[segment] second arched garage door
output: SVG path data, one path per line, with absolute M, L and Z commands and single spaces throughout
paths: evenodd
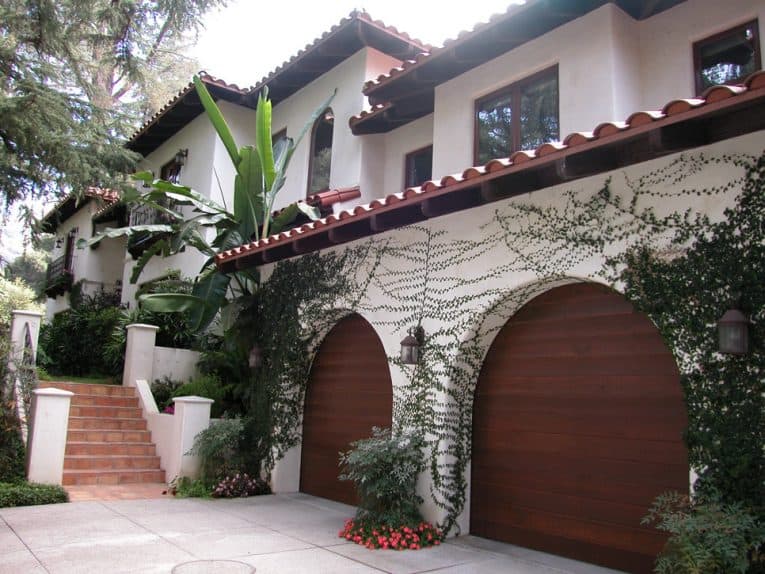
M 639 522 L 656 496 L 666 490 L 688 491 L 687 453 L 681 437 L 687 423 L 677 367 L 654 325 L 617 293 L 596 284 L 575 284 L 552 289 L 529 302 L 503 327 L 488 352 L 477 384 L 473 423 L 471 507 L 471 533 L 632 572 L 650 572 L 653 559 L 663 546 L 664 538 Z
M 304 413 L 300 479 L 300 488 L 302 492 L 350 504 L 357 504 L 353 483 L 339 481 L 338 452 L 348 450 L 350 442 L 370 436 L 372 426 L 390 427 L 392 418 L 392 389 L 387 358 L 382 344 L 371 325 L 357 314 L 352 314 L 340 321 L 325 337 L 313 362 L 306 393 Z

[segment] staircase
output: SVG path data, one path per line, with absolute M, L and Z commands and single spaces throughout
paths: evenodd
M 63 485 L 110 485 L 134 483 L 156 483 L 165 482 L 165 472 L 160 467 L 160 460 L 138 403 L 135 388 L 98 384 L 86 384 L 63 382 L 41 381 L 40 388 L 50 387 L 73 392 L 70 409 L 63 475 Z

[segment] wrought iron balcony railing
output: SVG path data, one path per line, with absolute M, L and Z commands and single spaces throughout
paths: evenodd
M 142 225 L 169 224 L 173 222 L 173 218 L 160 211 L 149 206 L 142 205 L 131 209 L 130 215 L 130 226 Z M 165 234 L 158 233 L 154 233 L 142 231 L 132 234 L 128 241 L 128 252 L 135 258 L 139 257 L 142 253 L 157 241 L 162 238 Z M 166 206 L 170 209 L 176 208 L 175 202 L 171 202 Z
M 46 273 L 46 281 L 45 292 L 48 297 L 53 298 L 70 290 L 73 283 L 73 272 L 69 265 L 67 265 L 67 257 L 64 255 L 51 262 L 48 266 Z

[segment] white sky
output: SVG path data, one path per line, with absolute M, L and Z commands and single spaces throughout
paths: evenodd
M 344 18 L 354 9 L 365 9 L 373 18 L 434 46 L 441 46 L 444 40 L 455 37 L 460 31 L 472 29 L 476 23 L 487 21 L 492 14 L 504 12 L 515 0 L 482 0 L 443 2 L 408 0 L 333 0 L 329 1 L 283 0 L 264 4 L 253 0 L 231 0 L 229 6 L 208 16 L 206 27 L 193 51 L 205 71 L 225 81 L 247 87 L 254 84 Z
M 191 52 L 206 72 L 227 82 L 237 84 L 241 87 L 251 86 L 343 19 L 354 9 L 364 9 L 373 17 L 423 42 L 439 47 L 447 39 L 456 37 L 459 32 L 472 29 L 477 23 L 487 21 L 491 15 L 504 12 L 512 4 L 520 0 L 474 0 L 466 2 L 441 2 L 409 0 L 333 0 L 329 1 L 287 0 L 265 3 L 254 0 L 231 0 L 227 7 L 210 13 L 206 19 L 205 28 Z M 0 256 L 11 259 L 23 251 L 24 232 L 17 220 L 17 216 L 11 215 L 0 230 Z

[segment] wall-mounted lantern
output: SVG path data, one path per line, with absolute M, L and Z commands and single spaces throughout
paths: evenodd
M 179 166 L 184 166 L 186 162 L 188 155 L 188 149 L 179 149 L 174 158 L 175 163 Z
M 725 312 L 723 316 L 717 321 L 719 350 L 721 353 L 742 355 L 748 353 L 748 330 L 749 320 L 739 309 L 731 308 Z
M 259 345 L 255 344 L 251 349 L 249 354 L 248 361 L 249 366 L 253 371 L 259 369 L 262 364 L 262 353 Z
M 400 356 L 403 364 L 418 364 L 420 357 L 420 351 L 424 341 L 424 330 L 420 324 L 415 327 L 413 327 L 408 330 L 408 334 L 401 342 L 401 349 Z

